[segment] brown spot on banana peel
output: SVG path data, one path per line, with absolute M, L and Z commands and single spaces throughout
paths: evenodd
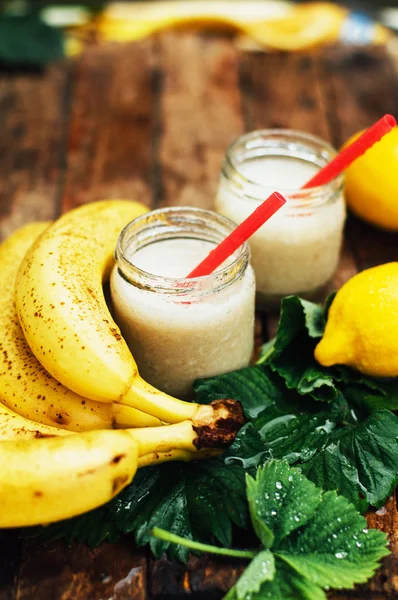
M 37 439 L 48 438 L 57 437 L 57 436 L 50 434 L 45 434 L 37 430 L 34 433 L 34 438 Z M 23 431 L 22 429 L 21 432 Z
M 112 495 L 115 495 L 124 488 L 129 479 L 128 475 L 124 476 L 116 477 L 112 482 Z
M 193 420 L 193 428 L 198 437 L 193 442 L 195 446 L 198 450 L 205 448 L 228 448 L 233 442 L 238 432 L 245 423 L 245 419 L 242 406 L 239 401 L 231 399 L 222 399 L 214 401 L 209 405 L 204 405 L 199 408 Z M 211 413 L 206 409 L 212 408 Z
M 121 460 L 126 457 L 126 454 L 125 453 L 117 455 L 112 459 L 110 464 L 114 465 L 119 463 L 120 461 Z

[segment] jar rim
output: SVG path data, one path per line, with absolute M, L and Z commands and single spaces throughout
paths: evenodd
M 239 168 L 239 163 L 234 156 L 240 146 L 248 144 L 256 139 L 260 141 L 276 141 L 285 137 L 285 141 L 301 143 L 314 151 L 320 150 L 319 157 L 323 158 L 325 165 L 339 153 L 331 144 L 319 137 L 299 130 L 275 128 L 253 130 L 240 136 L 229 145 L 223 162 L 222 173 L 230 180 L 230 170 L 237 181 L 238 187 L 249 185 L 254 189 L 258 190 L 258 197 L 244 193 L 246 199 L 259 202 L 265 199 L 266 195 L 275 191 L 273 187 L 267 186 L 246 176 Z M 325 194 L 338 193 L 343 189 L 344 175 L 340 174 L 328 183 L 303 189 L 292 190 L 278 189 L 287 199 L 292 208 L 301 207 L 304 201 L 306 206 L 317 204 L 325 204 Z M 250 149 L 272 148 L 266 144 L 255 145 Z M 286 153 L 286 156 L 295 157 L 294 153 Z M 299 161 L 306 159 L 296 156 Z M 265 155 L 257 154 L 258 158 Z M 319 164 L 313 160 L 313 164 Z M 276 155 L 285 156 L 279 153 Z
M 193 295 L 197 294 L 201 296 L 224 289 L 243 276 L 249 262 L 250 252 L 248 244 L 244 242 L 235 253 L 235 258 L 209 275 L 191 278 L 185 277 L 170 277 L 153 274 L 138 267 L 126 256 L 126 252 L 131 249 L 131 244 L 136 243 L 132 255 L 140 249 L 150 244 L 157 243 L 168 239 L 185 238 L 212 241 L 217 244 L 237 226 L 231 219 L 209 210 L 185 206 L 177 207 L 176 206 L 155 209 L 138 217 L 126 225 L 120 233 L 115 250 L 115 256 L 121 276 L 129 283 L 148 291 L 155 291 L 180 296 Z M 221 231 L 222 237 L 218 239 L 209 239 L 212 233 L 216 233 L 216 227 Z M 158 229 L 156 239 L 151 238 L 148 232 L 152 228 Z M 182 227 L 188 224 L 194 226 L 194 230 L 189 233 Z M 215 227 L 210 227 L 206 234 L 205 224 L 212 223 Z M 184 230 L 184 235 L 177 235 L 180 227 L 181 234 Z

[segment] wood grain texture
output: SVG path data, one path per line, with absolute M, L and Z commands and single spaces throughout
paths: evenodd
M 147 600 L 146 577 L 146 552 L 137 553 L 134 549 L 131 537 L 126 537 L 121 541 L 111 545 L 105 543 L 95 549 L 90 550 L 87 546 L 74 544 L 69 549 L 61 540 L 44 546 L 34 541 L 26 544 L 22 564 L 16 598 L 18 600 L 138 600 Z
M 74 66 L 71 96 L 71 115 L 68 130 L 67 155 L 67 169 L 62 200 L 62 211 L 95 200 L 113 198 L 138 200 L 149 206 L 152 204 L 152 119 L 153 113 L 152 72 L 152 44 L 149 40 L 128 45 L 110 45 L 88 48 Z
M 65 158 L 65 128 L 68 115 L 68 107 L 69 65 L 65 64 L 51 67 L 47 72 L 24 74 L 2 71 L 0 75 L 0 236 L 1 240 L 18 227 L 29 221 L 52 219 L 58 215 L 58 204 Z
M 321 66 L 323 78 L 323 84 L 328 101 L 328 116 L 330 120 L 334 145 L 339 146 L 351 135 L 357 131 L 369 126 L 387 112 L 398 116 L 398 80 L 390 57 L 383 48 L 376 48 L 371 51 L 361 49 L 338 47 L 331 47 L 321 55 Z
M 273 53 L 268 55 L 263 53 L 250 53 L 244 56 L 241 75 L 241 79 L 245 97 L 245 112 L 248 129 L 277 128 L 295 129 L 316 135 L 326 140 L 330 139 L 330 133 L 324 94 L 319 73 L 320 66 L 317 51 L 312 53 L 298 54 Z
M 164 78 L 160 97 L 161 129 L 159 144 L 159 163 L 162 191 L 159 205 L 189 205 L 212 209 L 217 188 L 220 166 L 229 143 L 243 132 L 243 121 L 238 82 L 238 54 L 228 38 L 206 37 L 196 35 L 166 33 L 159 38 L 159 64 Z

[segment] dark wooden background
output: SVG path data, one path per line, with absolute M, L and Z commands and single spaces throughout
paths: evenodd
M 89 201 L 113 197 L 138 199 L 151 206 L 181 204 L 212 208 L 220 165 L 228 144 L 244 131 L 264 127 L 289 127 L 316 134 L 339 147 L 350 134 L 372 123 L 388 111 L 398 117 L 398 87 L 397 64 L 384 50 L 328 48 L 301 54 L 241 52 L 229 37 L 200 35 L 193 33 L 166 33 L 154 39 L 127 45 L 91 46 L 76 60 L 52 66 L 45 72 L 0 72 L 0 231 L 2 238 L 30 220 L 55 218 L 62 212 Z M 68 549 L 62 541 L 43 546 L 34 541 L 21 542 L 15 532 L 0 532 L 0 600 L 171 600 L 186 596 L 193 599 L 216 600 L 232 585 L 242 568 L 241 564 L 207 558 L 192 559 L 188 566 L 152 559 L 145 549 L 136 550 L 131 535 L 112 545 L 105 543 L 93 551 L 80 544 Z M 338 287 L 358 270 L 398 258 L 398 235 L 379 231 L 350 217 L 346 229 L 346 243 L 333 286 Z M 390 533 L 392 555 L 384 561 L 382 570 L 370 585 L 351 592 L 331 593 L 330 599 L 398 600 L 398 515 L 395 497 L 380 512 L 368 515 L 369 523 Z M 276 318 L 264 316 L 263 338 L 275 332 Z

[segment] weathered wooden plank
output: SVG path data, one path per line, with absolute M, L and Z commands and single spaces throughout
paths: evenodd
M 202 593 L 204 598 L 205 596 L 215 592 L 221 593 L 220 598 L 231 588 L 243 572 L 247 562 L 240 561 L 231 559 L 227 560 L 221 560 L 215 557 L 207 557 L 203 559 L 194 558 L 190 561 L 189 568 L 189 582 L 192 593 Z
M 152 41 L 145 41 L 134 44 L 122 45 L 107 45 L 88 48 L 75 65 L 73 76 L 73 87 L 71 95 L 71 115 L 68 133 L 68 162 L 62 204 L 63 211 L 90 201 L 108 198 L 129 198 L 138 200 L 150 206 L 152 202 L 151 180 L 152 176 L 152 128 L 153 122 Z
M 67 117 L 67 95 L 69 79 L 69 65 L 65 64 L 53 66 L 44 72 L 25 74 L 0 72 L 0 237 L 4 238 L 16 228 L 31 220 L 52 219 L 57 215 L 57 206 L 61 187 L 63 166 L 65 161 L 65 128 Z
M 25 549 L 18 586 L 17 600 L 61 600 L 147 600 L 146 569 L 146 554 L 135 551 L 132 537 L 127 537 L 112 545 L 105 543 L 93 550 L 82 544 L 74 544 L 69 548 L 61 541 L 44 546 L 37 542 L 29 542 Z
M 396 232 L 389 232 L 375 227 L 350 214 L 347 225 L 347 229 L 351 245 L 355 254 L 360 270 L 365 269 L 385 263 L 398 260 L 398 236 Z
M 377 511 L 368 512 L 367 519 L 369 527 L 377 528 L 385 532 L 389 535 L 389 547 L 392 554 L 383 561 L 383 567 L 376 578 L 371 581 L 370 588 L 372 591 L 383 592 L 395 592 L 398 598 L 398 520 L 397 501 L 394 495 L 386 504 L 385 507 Z
M 357 131 L 367 127 L 380 118 L 385 112 L 397 115 L 398 105 L 398 78 L 394 70 L 390 57 L 383 48 L 374 48 L 365 50 L 342 47 L 333 47 L 322 53 L 322 70 L 325 88 L 329 91 L 327 95 L 328 111 L 330 117 L 334 144 L 340 146 L 351 135 Z
M 338 48 L 334 48 L 323 54 L 324 88 L 328 90 L 327 98 L 332 127 L 334 144 L 340 146 L 353 133 L 369 126 L 387 112 L 398 116 L 398 78 L 390 56 L 382 48 L 368 51 Z M 359 267 L 361 269 L 398 259 L 398 237 L 366 224 L 352 216 L 348 223 L 347 233 Z
M 184 565 L 175 561 L 169 561 L 165 559 L 155 560 L 153 559 L 149 561 L 149 590 L 150 598 L 156 598 L 160 596 L 179 597 L 191 592 L 187 570 Z
M 183 597 L 187 597 L 191 595 L 201 598 L 221 599 L 243 572 L 246 562 L 230 559 L 220 559 L 210 556 L 192 557 L 186 567 L 178 563 L 164 560 L 153 561 L 150 573 L 150 597 L 156 600 L 157 598 L 168 599 Z
M 222 160 L 229 143 L 243 132 L 243 122 L 238 84 L 238 54 L 228 38 L 205 37 L 191 34 L 168 34 L 162 35 L 159 42 L 159 58 L 163 76 L 163 87 L 160 102 L 162 128 L 159 146 L 159 162 L 162 191 L 160 205 L 188 205 L 212 209 L 218 182 L 219 172 Z
M 329 126 L 324 95 L 319 74 L 319 62 L 317 53 L 294 54 L 280 53 L 267 54 L 261 53 L 249 53 L 244 56 L 241 77 L 245 100 L 245 112 L 248 129 L 277 128 L 295 129 L 316 135 L 326 140 L 330 138 Z

